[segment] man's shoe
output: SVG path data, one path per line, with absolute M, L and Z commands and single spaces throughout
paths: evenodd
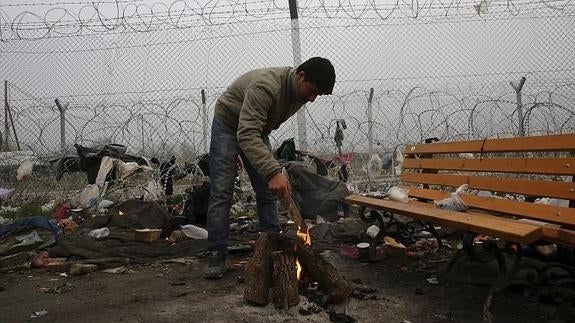
M 229 267 L 229 261 L 226 255 L 216 252 L 212 252 L 209 257 L 208 263 L 204 271 L 203 278 L 208 279 L 221 279 Z

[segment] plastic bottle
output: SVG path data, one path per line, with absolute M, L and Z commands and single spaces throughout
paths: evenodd
M 182 231 L 187 237 L 194 239 L 207 239 L 208 237 L 208 233 L 206 229 L 189 224 L 189 225 L 180 226 Z
M 98 229 L 97 229 L 90 231 L 88 235 L 93 238 L 99 239 L 107 236 L 110 234 L 110 230 L 106 227 Z

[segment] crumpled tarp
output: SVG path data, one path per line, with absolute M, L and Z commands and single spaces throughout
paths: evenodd
M 36 217 L 29 217 L 16 219 L 8 223 L 0 225 L 0 256 L 5 256 L 24 251 L 31 251 L 51 246 L 56 242 L 59 236 L 59 228 L 55 222 L 43 217 L 38 216 Z M 28 237 L 31 239 L 26 239 Z
M 331 222 L 339 219 L 338 210 L 339 207 L 345 208 L 345 197 L 351 194 L 343 181 L 335 181 L 317 174 L 305 166 L 305 164 L 296 162 L 290 162 L 285 165 L 288 172 L 294 198 L 298 204 L 303 217 L 307 219 L 316 219 L 317 214 L 326 220 Z
M 110 209 L 108 216 L 102 216 L 87 220 L 76 232 L 62 237 L 55 246 L 49 249 L 49 257 L 67 257 L 89 259 L 123 257 L 134 259 L 159 258 L 168 258 L 182 256 L 191 256 L 207 251 L 207 240 L 185 240 L 173 245 L 164 239 L 151 242 L 143 242 L 134 240 L 134 231 L 139 228 L 160 229 L 167 223 L 169 216 L 166 210 L 156 203 L 138 200 L 128 200 Z M 101 239 L 95 239 L 88 236 L 90 230 L 107 226 L 110 231 L 109 235 Z
M 315 225 L 310 229 L 310 233 L 314 250 L 321 251 L 335 247 L 341 244 L 354 244 L 362 240 L 365 236 L 365 231 L 369 225 L 356 218 L 344 218 L 332 223 L 322 223 Z

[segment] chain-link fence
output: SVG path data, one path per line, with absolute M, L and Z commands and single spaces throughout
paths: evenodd
M 151 2 L 135 1 L 118 1 L 0 4 L 0 76 L 5 82 L 5 112 L 0 116 L 3 151 L 32 151 L 42 162 L 72 152 L 74 143 L 88 146 L 109 143 L 126 145 L 130 154 L 166 159 L 175 154 L 183 163 L 206 151 L 214 103 L 218 96 L 233 79 L 249 69 L 268 66 L 294 65 L 294 57 L 325 56 L 336 66 L 337 80 L 333 95 L 320 97 L 305 109 L 306 148 L 316 154 L 333 156 L 337 152 L 334 137 L 337 119 L 346 121 L 342 151 L 355 153 L 359 164 L 364 163 L 369 146 L 381 153 L 392 151 L 399 146 L 433 137 L 443 140 L 574 132 L 575 128 L 575 17 L 575 2 L 571 0 L 471 1 L 447 1 L 431 0 L 422 2 L 364 1 L 299 1 L 297 26 L 291 19 L 288 1 L 212 1 L 202 4 L 197 1 Z M 298 125 L 295 117 L 272 134 L 274 147 L 290 137 L 298 138 Z M 6 167 L 17 163 L 14 153 L 3 153 L 0 162 Z M 1 178 L 0 187 L 18 186 L 12 173 Z M 48 180 L 42 189 L 56 190 L 63 184 Z M 519 84 L 524 76 L 526 81 L 519 91 Z

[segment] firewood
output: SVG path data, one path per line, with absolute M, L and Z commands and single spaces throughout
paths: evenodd
M 304 231 L 307 231 L 307 226 L 304 221 L 303 217 L 297 205 L 291 196 L 286 197 L 282 202 L 285 208 L 289 209 L 288 210 L 288 214 L 291 220 L 295 222 L 296 225 Z
M 273 269 L 271 257 L 271 253 L 277 249 L 277 244 L 273 234 L 267 233 L 261 233 L 255 245 L 254 252 L 252 256 L 246 265 L 245 269 L 246 283 L 246 287 L 244 291 L 244 298 L 247 302 L 258 305 L 266 305 L 270 302 L 269 293 L 272 283 L 272 271 Z
M 304 270 L 311 280 L 317 282 L 319 289 L 327 294 L 331 303 L 338 304 L 344 302 L 348 298 L 352 291 L 351 285 L 339 272 L 336 268 L 327 261 L 319 254 L 314 251 L 310 247 L 305 245 L 301 240 L 297 240 L 296 255 Z
M 296 258 L 293 250 L 289 251 L 276 251 L 271 253 L 273 266 L 272 283 L 272 301 L 275 307 L 279 309 L 286 309 L 294 306 L 299 303 L 299 297 L 298 284 L 296 270 Z

